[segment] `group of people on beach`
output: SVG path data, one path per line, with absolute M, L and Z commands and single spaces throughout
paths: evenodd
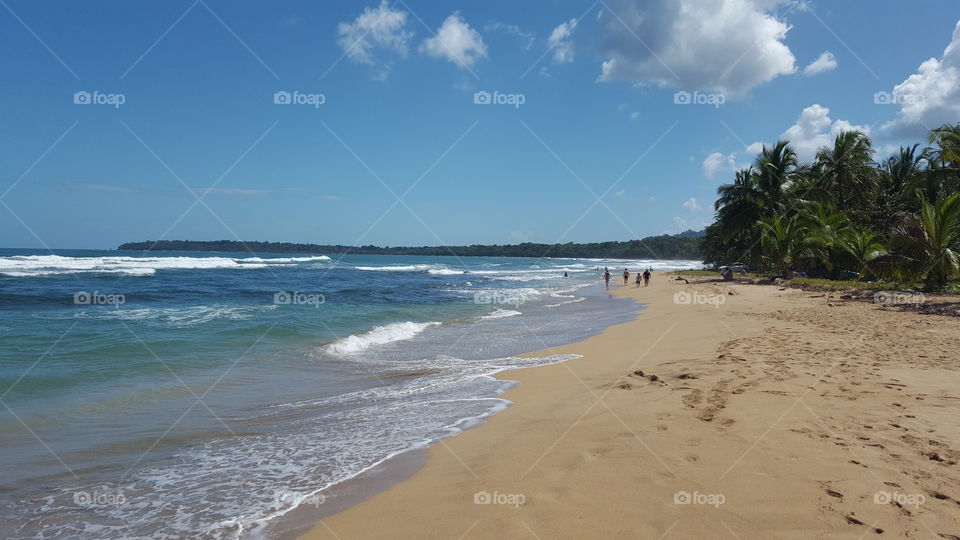
M 642 282 L 645 287 L 649 285 L 649 282 L 652 275 L 652 269 L 649 268 L 641 273 L 637 271 L 635 281 L 636 287 L 639 287 Z M 607 289 L 609 289 L 611 276 L 609 269 L 605 266 L 603 277 Z M 623 272 L 623 282 L 624 286 L 627 286 L 629 282 L 630 274 L 629 270 L 625 268 Z

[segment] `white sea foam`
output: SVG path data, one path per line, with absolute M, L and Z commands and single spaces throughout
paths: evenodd
M 581 302 L 587 299 L 584 297 L 574 297 L 574 299 L 561 302 L 554 304 L 547 304 L 543 307 L 552 308 L 559 307 L 559 306 L 568 304 Z
M 457 270 L 446 268 L 432 268 L 428 270 L 428 274 L 441 275 L 454 275 L 465 274 L 466 272 L 462 270 Z
M 87 273 L 114 274 L 140 276 L 152 275 L 159 270 L 246 269 L 262 269 L 274 264 L 283 264 L 329 260 L 326 256 L 270 258 L 187 257 L 183 256 L 167 257 L 141 257 L 119 256 L 93 257 L 71 257 L 55 255 L 31 255 L 23 256 L 0 257 L 0 275 L 11 277 L 30 277 Z
M 420 264 L 418 265 L 408 265 L 386 266 L 355 266 L 354 268 L 358 270 L 369 271 L 385 271 L 402 272 L 425 271 L 432 269 L 442 268 L 438 265 Z
M 522 315 L 521 311 L 502 309 L 497 309 L 489 314 L 482 316 L 481 319 L 487 320 L 504 318 Z
M 352 335 L 329 344 L 324 347 L 325 352 L 336 354 L 350 354 L 359 352 L 374 346 L 411 339 L 430 327 L 439 325 L 439 322 L 418 323 L 409 321 L 405 321 L 376 327 L 364 333 Z

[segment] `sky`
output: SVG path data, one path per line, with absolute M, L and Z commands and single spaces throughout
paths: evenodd
M 762 146 L 787 137 L 806 161 L 840 129 L 868 130 L 881 160 L 901 145 L 925 142 L 927 129 L 960 120 L 960 5 L 954 0 L 843 2 L 819 0 L 570 0 L 458 2 L 447 1 L 255 2 L 222 0 L 51 2 L 2 0 L 0 12 L 0 248 L 114 248 L 122 242 L 162 239 L 279 241 L 385 246 L 624 240 L 701 228 L 711 222 L 717 187 L 750 162 Z

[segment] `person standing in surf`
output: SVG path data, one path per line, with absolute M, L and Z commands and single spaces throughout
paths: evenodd
M 606 270 L 603 277 L 606 285 L 606 288 L 609 289 L 609 284 L 611 277 L 611 273 L 607 270 Z

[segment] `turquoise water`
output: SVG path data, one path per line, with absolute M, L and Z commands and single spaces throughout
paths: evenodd
M 604 293 L 596 267 L 673 269 L 699 267 L 697 262 L 375 256 L 258 255 L 233 253 L 170 253 L 145 255 L 133 252 L 0 250 L 0 439 L 6 470 L 0 481 L 0 535 L 26 538 L 62 535 L 94 538 L 151 537 L 240 537 L 254 535 L 263 525 L 299 504 L 321 504 L 323 490 L 399 453 L 451 435 L 507 405 L 496 396 L 510 386 L 490 376 L 504 369 L 562 361 L 561 356 L 521 360 L 513 355 L 580 340 L 632 315 L 639 306 Z

